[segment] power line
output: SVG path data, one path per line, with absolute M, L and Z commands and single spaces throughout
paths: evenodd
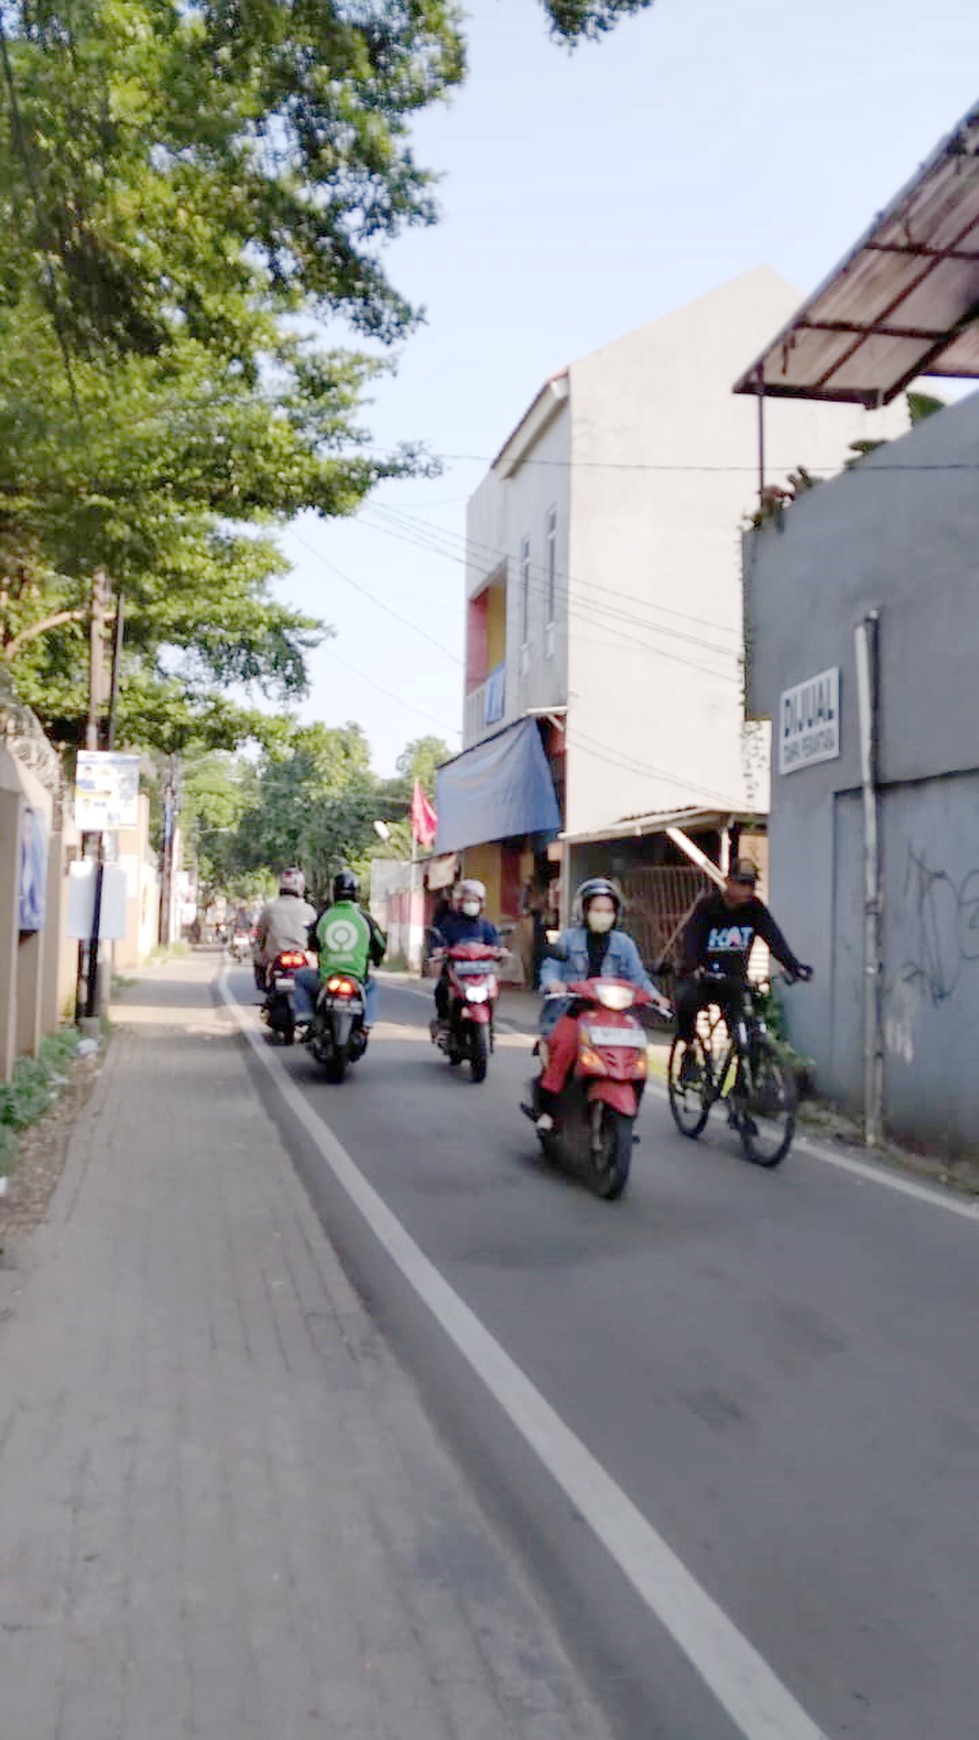
M 594 581 L 585 582 L 564 570 L 555 570 L 555 580 L 562 582 L 559 589 L 569 597 L 571 582 L 588 589 L 589 594 L 604 594 L 618 602 L 629 603 L 687 622 L 737 636 L 737 631 L 729 626 L 640 597 Z M 460 533 L 437 527 L 399 509 L 368 501 L 365 505 L 374 513 L 384 515 L 394 524 L 401 524 L 418 530 L 420 535 L 427 532 L 435 539 L 452 539 L 466 551 L 479 550 L 495 559 L 497 566 L 510 560 L 507 552 Z M 683 638 L 681 631 L 622 612 L 630 620 L 640 621 L 645 626 Z M 532 559 L 529 567 L 544 576 L 545 590 L 550 578 L 546 564 Z M 709 645 L 698 638 L 696 643 Z M 728 649 L 714 649 L 725 653 Z
M 424 639 L 456 664 L 463 666 L 464 660 L 443 643 L 396 610 L 360 583 L 354 580 L 329 559 L 322 555 L 300 534 L 293 529 L 292 534 L 299 543 L 342 580 L 380 609 Z
M 681 655 L 637 638 L 635 628 L 654 633 L 671 632 L 663 626 L 625 612 L 617 612 L 597 604 L 594 614 L 608 616 L 633 625 L 631 633 L 609 626 L 607 632 L 619 640 L 640 648 L 651 655 L 686 666 L 712 678 L 738 683 L 740 679 L 734 672 L 718 672 Z M 406 532 L 395 529 L 381 522 L 377 523 L 361 515 L 356 522 L 392 537 L 465 566 L 466 559 L 450 550 L 423 543 Z M 589 627 L 595 626 L 592 613 L 573 603 L 566 595 L 563 601 L 569 616 Z M 738 657 L 736 648 L 720 648 L 697 640 L 696 644 L 728 661 Z M 531 589 L 537 597 L 542 594 L 542 589 L 536 582 Z M 483 571 L 482 577 L 489 579 L 496 567 Z
M 390 700 L 437 726 L 441 730 L 459 736 L 461 732 L 458 726 L 449 727 L 445 722 L 432 716 L 379 683 L 375 679 L 352 664 L 337 653 L 328 645 L 324 645 L 321 649 L 356 676 Z

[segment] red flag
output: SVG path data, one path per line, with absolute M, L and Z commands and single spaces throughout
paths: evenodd
M 422 848 L 431 848 L 434 844 L 438 823 L 437 813 L 421 787 L 420 781 L 415 779 L 410 812 L 413 837 Z

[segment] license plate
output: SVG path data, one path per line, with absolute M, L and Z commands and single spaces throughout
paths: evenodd
M 274 984 L 274 989 L 278 992 L 285 992 L 294 990 L 294 979 L 291 977 L 276 977 Z
M 604 1048 L 625 1048 L 644 1051 L 646 1047 L 645 1032 L 635 1029 L 616 1027 L 593 1027 L 588 1030 L 589 1041 L 593 1047 Z
M 363 1005 L 361 1001 L 343 998 L 328 998 L 323 1000 L 322 1006 L 327 1009 L 354 1014 L 363 1013 Z

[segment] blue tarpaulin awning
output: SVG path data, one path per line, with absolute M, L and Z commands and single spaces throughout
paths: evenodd
M 493 841 L 532 834 L 555 835 L 561 827 L 561 817 L 550 769 L 535 719 L 525 719 L 466 751 L 438 769 L 436 792 L 438 827 L 434 850 L 438 855 Z

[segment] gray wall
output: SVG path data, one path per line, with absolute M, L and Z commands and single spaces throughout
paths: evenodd
M 862 825 L 853 632 L 868 609 L 880 610 L 881 760 L 885 910 L 886 1116 L 893 1133 L 955 1151 L 979 1148 L 979 1074 L 973 1061 L 979 1014 L 979 394 L 936 416 L 787 510 L 782 527 L 770 526 L 745 540 L 745 592 L 749 715 L 776 719 L 780 692 L 826 668 L 840 666 L 841 757 L 781 776 L 773 740 L 770 903 L 796 951 L 817 966 L 817 981 L 787 997 L 793 1039 L 818 1062 L 822 1087 L 854 1107 L 860 1102 L 863 977 Z

